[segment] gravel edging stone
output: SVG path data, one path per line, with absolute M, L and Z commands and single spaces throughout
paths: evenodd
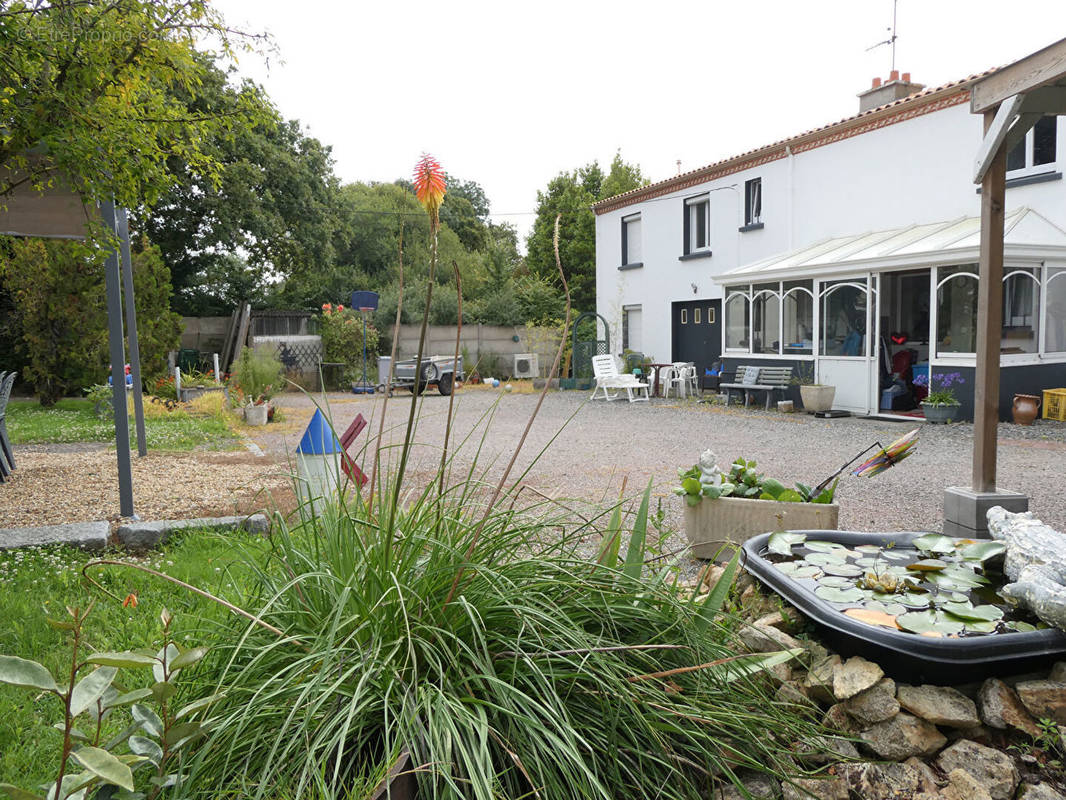
M 107 521 L 93 521 L 34 527 L 10 528 L 0 529 L 0 549 L 11 549 L 52 545 L 66 545 L 91 550 L 103 549 L 107 546 L 111 527 Z
M 161 520 L 131 523 L 119 526 L 116 534 L 121 543 L 130 549 L 146 549 L 155 547 L 166 540 L 171 533 L 188 529 L 242 529 L 249 532 L 263 534 L 269 532 L 271 522 L 264 514 L 254 514 L 250 516 L 235 516 L 191 519 L 185 520 Z

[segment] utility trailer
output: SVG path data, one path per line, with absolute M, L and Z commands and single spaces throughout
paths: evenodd
M 386 384 L 389 372 L 390 357 L 383 356 L 378 359 L 378 372 L 379 378 L 378 391 L 391 391 L 396 388 L 402 388 L 414 392 L 423 392 L 427 387 L 435 385 L 441 395 L 447 396 L 452 393 L 456 381 L 464 380 L 462 356 L 456 360 L 451 357 L 437 356 L 427 356 L 422 359 L 420 369 L 416 370 L 416 358 L 398 360 L 394 365 L 391 383 Z

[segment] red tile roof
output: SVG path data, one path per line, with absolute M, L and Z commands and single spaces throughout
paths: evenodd
M 969 99 L 969 90 L 973 83 L 996 72 L 998 67 L 938 87 L 927 89 L 847 118 L 699 168 L 597 202 L 591 207 L 598 215 L 645 200 L 664 195 L 782 158 L 789 154 L 808 150 L 964 102 Z

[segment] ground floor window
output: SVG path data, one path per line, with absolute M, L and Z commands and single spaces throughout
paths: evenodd
M 866 354 L 867 292 L 864 279 L 862 283 L 850 280 L 823 282 L 821 294 L 821 321 L 820 356 L 862 356 Z
M 731 287 L 726 288 L 727 299 L 724 306 L 726 348 L 754 353 L 773 354 L 811 354 L 813 350 L 813 280 L 800 280 Z M 709 321 L 713 321 L 713 309 L 708 309 Z
M 725 321 L 725 349 L 742 350 L 748 350 L 749 341 L 750 309 L 747 295 L 741 291 L 728 292 L 724 307 Z
M 780 307 L 779 284 L 758 284 L 753 287 L 752 310 L 752 352 L 761 353 L 780 353 Z
M 1003 329 L 1001 341 L 1001 352 L 1005 354 L 1034 353 L 1039 352 L 1040 279 L 1036 269 L 1010 269 L 1004 278 L 1003 311 Z
M 783 320 L 782 337 L 782 353 L 809 355 L 813 353 L 813 298 L 812 281 L 789 281 L 783 283 L 782 312 Z
M 637 352 L 642 352 L 642 305 L 628 305 L 623 307 L 622 316 L 622 349 Z
M 1046 294 L 1045 352 L 1066 353 L 1066 268 L 1046 268 L 1048 272 L 1045 285 Z
M 976 352 L 978 293 L 978 278 L 975 264 L 937 269 L 937 318 L 936 355 L 953 354 L 970 354 Z

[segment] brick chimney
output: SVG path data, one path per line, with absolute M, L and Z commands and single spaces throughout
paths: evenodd
M 918 92 L 926 86 L 912 82 L 910 73 L 904 72 L 901 76 L 898 70 L 892 70 L 887 80 L 883 81 L 878 76 L 873 79 L 871 88 L 858 94 L 860 101 L 860 113 L 885 105 Z

